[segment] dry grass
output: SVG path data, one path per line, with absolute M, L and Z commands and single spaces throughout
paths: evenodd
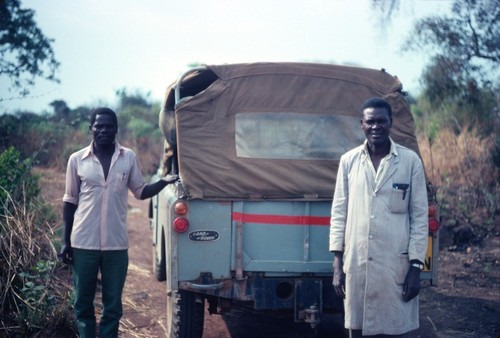
M 419 137 L 419 144 L 424 162 L 430 179 L 438 186 L 442 186 L 450 183 L 450 181 L 457 185 L 464 185 L 475 184 L 483 186 L 488 186 L 497 182 L 499 177 L 499 169 L 494 166 L 491 159 L 491 153 L 495 140 L 496 135 L 491 135 L 487 137 L 480 137 L 475 135 L 474 132 L 465 131 L 457 136 L 450 130 L 442 130 L 431 148 L 429 142 Z
M 57 327 L 66 325 L 68 311 L 67 300 L 69 294 L 66 282 L 57 277 L 57 254 L 52 242 L 54 236 L 51 210 L 45 204 L 38 201 L 13 201 L 8 194 L 0 220 L 0 267 L 2 272 L 0 276 L 0 315 L 1 321 L 0 332 L 7 334 L 30 336 L 46 327 Z
M 500 169 L 493 164 L 492 155 L 496 135 L 491 135 L 487 137 L 479 137 L 472 131 L 464 131 L 458 136 L 448 130 L 442 130 L 432 145 L 424 138 L 419 138 L 419 143 L 424 163 L 430 181 L 437 187 L 439 200 L 441 205 L 444 224 L 451 226 L 459 226 L 468 225 L 478 240 L 490 235 L 499 233 L 500 229 L 498 222 L 500 199 Z

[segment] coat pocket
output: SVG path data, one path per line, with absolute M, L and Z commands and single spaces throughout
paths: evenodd
M 410 185 L 402 183 L 394 183 L 391 192 L 389 204 L 390 211 L 393 213 L 404 213 L 408 212 L 409 199 L 410 193 Z
M 396 263 L 397 264 L 396 269 L 396 284 L 400 285 L 404 284 L 405 279 L 410 267 L 409 258 L 408 254 L 406 253 L 402 253 L 404 254 L 400 254 Z

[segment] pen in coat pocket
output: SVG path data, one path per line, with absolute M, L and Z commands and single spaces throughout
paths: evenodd
M 404 200 L 406 196 L 407 191 L 409 187 L 409 184 L 403 184 L 395 183 L 394 185 L 393 183 L 393 188 L 400 190 L 404 190 L 403 191 L 402 199 Z

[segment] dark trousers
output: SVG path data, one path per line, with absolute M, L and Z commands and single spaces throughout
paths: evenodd
M 78 330 L 81 338 L 96 338 L 96 319 L 94 305 L 94 300 L 96 291 L 98 272 L 101 271 L 103 312 L 99 326 L 100 338 L 114 338 L 118 337 L 118 333 L 119 321 L 123 314 L 121 297 L 126 277 L 128 265 L 128 250 L 107 251 L 93 250 L 73 249 L 73 259 L 72 266 L 76 300 L 74 306 Z
M 387 335 L 383 334 L 367 336 L 363 336 L 362 334 L 362 330 L 349 330 L 349 338 L 360 338 L 364 337 L 381 338 L 408 338 L 408 333 L 406 333 L 399 335 Z

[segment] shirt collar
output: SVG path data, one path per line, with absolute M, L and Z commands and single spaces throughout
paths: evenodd
M 392 155 L 391 154 L 397 157 L 398 156 L 398 152 L 396 147 L 396 143 L 393 141 L 391 137 L 389 137 L 390 145 L 390 151 L 388 155 Z M 362 151 L 362 153 L 366 156 L 368 156 L 369 155 L 368 150 L 367 140 L 365 140 L 363 144 Z
M 93 147 L 93 145 L 94 141 L 92 141 L 90 145 L 86 148 L 82 156 L 82 159 L 84 159 L 94 154 Z M 115 153 L 118 152 L 121 154 L 123 152 L 124 148 L 116 141 L 115 142 Z

